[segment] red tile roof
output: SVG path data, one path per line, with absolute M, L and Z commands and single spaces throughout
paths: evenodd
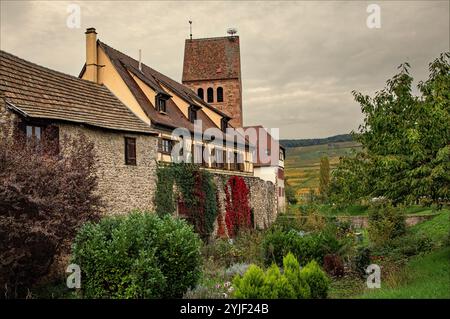
M 24 116 L 31 118 L 59 120 L 85 124 L 106 129 L 152 134 L 156 134 L 148 125 L 136 116 L 104 86 L 37 65 L 0 50 L 0 89 L 7 105 Z
M 240 57 L 239 36 L 222 37 L 199 39 L 186 39 L 185 44 L 184 61 L 182 82 L 206 80 L 226 79 L 235 78 L 240 78 Z

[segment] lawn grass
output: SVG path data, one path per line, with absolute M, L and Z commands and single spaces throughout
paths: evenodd
M 383 276 L 380 289 L 370 289 L 366 288 L 363 294 L 357 298 L 372 298 L 377 299 L 381 298 L 390 299 L 400 299 L 441 298 L 450 299 L 450 247 L 444 247 L 423 256 L 416 256 L 409 260 L 405 268 L 395 276 L 403 278 L 403 280 L 398 280 L 399 284 L 391 283 L 383 284 Z
M 411 227 L 410 231 L 418 235 L 426 234 L 428 236 L 435 242 L 440 242 L 445 241 L 445 239 L 449 237 L 450 227 L 450 209 L 442 209 L 439 215 L 425 222 L 417 224 Z

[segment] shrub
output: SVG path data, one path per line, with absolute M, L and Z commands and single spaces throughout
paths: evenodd
M 7 292 L 1 296 L 12 297 L 24 297 L 27 289 L 48 274 L 55 256 L 70 252 L 69 244 L 81 224 L 88 220 L 97 220 L 98 210 L 102 205 L 99 196 L 95 194 L 97 179 L 94 166 L 96 158 L 93 144 L 82 135 L 72 137 L 62 136 L 64 140 L 64 149 L 60 151 L 55 127 L 49 127 L 43 131 L 41 143 L 27 139 L 20 133 L 13 139 L 0 135 L 0 277 L 1 289 L 6 287 Z
M 404 213 L 400 207 L 394 207 L 388 203 L 381 202 L 380 204 L 375 204 L 369 208 L 369 221 L 368 232 L 370 240 L 376 245 L 382 245 L 399 236 L 406 232 L 406 225 Z
M 210 243 L 203 246 L 202 253 L 205 259 L 211 259 L 221 265 L 227 267 L 237 262 L 241 262 L 243 258 L 243 252 L 235 245 L 228 239 L 222 239 L 220 238 L 215 240 Z
M 190 287 L 194 287 L 200 277 L 200 239 L 193 231 L 192 227 L 182 220 L 167 216 L 160 218 L 154 214 L 135 212 L 125 216 L 106 217 L 96 224 L 92 223 L 86 224 L 77 235 L 73 248 L 73 262 L 79 265 L 82 271 L 83 284 L 82 289 L 86 297 L 95 298 L 174 298 L 181 297 Z
M 369 248 L 365 247 L 359 247 L 353 260 L 354 271 L 355 270 L 362 278 L 366 277 L 366 270 L 367 266 L 371 264 L 371 252 Z
M 306 299 L 311 297 L 311 292 L 310 287 L 306 281 L 301 274 L 300 266 L 297 260 L 293 254 L 289 252 L 283 259 L 283 265 L 284 275 L 292 286 L 295 293 L 295 297 L 298 299 Z
M 309 263 L 302 269 L 300 273 L 302 278 L 306 281 L 310 288 L 312 298 L 326 298 L 327 296 L 330 281 L 325 273 L 319 266 L 315 260 L 314 260 Z
M 394 239 L 382 246 L 377 247 L 376 254 L 390 257 L 395 260 L 412 257 L 413 256 L 428 252 L 433 249 L 433 241 L 430 237 L 425 234 L 419 234 L 409 233 L 405 235 L 398 237 Z
M 261 268 L 255 265 L 251 265 L 244 275 L 243 277 L 237 276 L 233 279 L 233 284 L 235 287 L 235 291 L 234 296 L 239 299 L 256 299 L 265 297 L 263 294 L 262 289 L 264 285 L 265 274 Z
M 281 266 L 283 261 L 283 257 L 290 252 L 292 252 L 302 266 L 313 260 L 321 263 L 325 255 L 328 254 L 338 253 L 342 251 L 346 241 L 340 241 L 335 237 L 331 231 L 325 231 L 318 233 L 310 234 L 306 234 L 292 230 L 288 232 L 283 231 L 280 229 L 274 229 L 266 234 L 263 243 L 264 260 L 266 265 L 269 265 L 273 262 Z
M 325 274 L 314 261 L 307 264 L 308 265 L 301 270 L 297 260 L 293 254 L 290 253 L 283 258 L 283 273 L 274 263 L 269 267 L 266 272 L 256 265 L 251 265 L 247 272 L 242 276 L 237 275 L 233 281 L 235 292 L 234 296 L 237 298 L 253 298 L 258 299 L 262 298 L 273 299 L 282 299 L 325 298 L 327 295 L 329 280 Z
M 333 254 L 328 254 L 324 256 L 323 265 L 325 271 L 330 275 L 335 277 L 339 277 L 343 276 L 344 272 L 344 267 L 341 259 L 339 255 Z
M 232 278 L 237 275 L 238 275 L 242 276 L 248 269 L 250 265 L 251 264 L 243 263 L 236 263 L 232 265 L 225 270 L 225 274 L 227 278 Z

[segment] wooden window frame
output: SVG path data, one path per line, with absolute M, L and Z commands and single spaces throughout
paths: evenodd
M 131 165 L 136 166 L 137 164 L 136 144 L 136 138 L 130 137 L 126 137 L 124 138 L 125 150 L 125 165 Z M 131 153 L 130 150 L 130 146 L 131 148 Z M 134 153 L 134 157 L 133 155 L 132 153 Z

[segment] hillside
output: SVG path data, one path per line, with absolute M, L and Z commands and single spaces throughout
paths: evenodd
M 280 144 L 287 148 L 299 147 L 306 146 L 319 145 L 333 143 L 346 142 L 350 142 L 354 140 L 350 134 L 340 134 L 342 135 L 338 135 L 325 138 L 305 139 L 284 139 L 280 140 Z
M 310 188 L 317 189 L 319 185 L 319 177 L 320 161 L 321 157 L 326 156 L 329 158 L 331 169 L 333 169 L 339 161 L 339 157 L 351 154 L 356 150 L 360 149 L 360 145 L 353 141 L 347 141 L 345 142 L 340 142 L 298 147 L 291 147 L 286 149 L 285 174 L 288 179 L 290 184 L 295 188 L 297 196 L 300 200 L 301 196 L 308 193 Z

